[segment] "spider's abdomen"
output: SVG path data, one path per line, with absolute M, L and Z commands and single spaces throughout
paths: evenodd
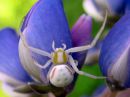
M 67 66 L 67 64 L 63 64 L 55 66 L 54 66 L 50 72 L 48 78 L 49 76 L 49 79 L 52 85 L 53 85 L 57 87 L 64 87 L 69 85 L 70 83 L 71 85 L 71 81 L 72 82 L 74 77 L 73 72 L 70 67 Z
M 67 55 L 65 51 L 63 49 L 59 48 L 60 49 L 56 49 L 58 50 L 53 53 L 52 54 L 52 60 L 53 64 L 58 64 L 56 65 L 60 64 L 64 64 L 67 63 L 68 59 Z

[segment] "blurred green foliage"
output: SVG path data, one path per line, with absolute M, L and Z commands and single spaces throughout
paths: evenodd
M 1 29 L 5 27 L 11 27 L 17 30 L 17 32 L 20 27 L 24 18 L 24 17 L 27 13 L 31 7 L 36 1 L 37 0 L 0 0 L 0 29 Z M 78 81 L 77 81 L 74 89 L 70 95 L 67 97 L 80 97 L 85 94 L 87 95 L 91 95 L 94 90 L 97 86 L 103 82 L 103 80 L 96 80 L 82 76 L 79 76 Z M 66 15 L 69 23 L 70 29 L 72 26 L 76 21 L 79 17 L 80 15 L 84 13 L 82 6 L 82 0 L 63 0 L 64 2 L 64 4 Z M 94 65 L 96 66 L 84 66 L 83 70 L 93 74 L 96 75 L 101 75 L 98 65 Z M 97 29 L 100 27 L 95 24 L 97 23 L 94 23 L 93 28 L 93 32 L 97 32 Z M 0 97 L 8 97 L 7 95 L 3 93 L 2 89 L 0 87 Z
M 12 27 L 16 29 L 18 29 L 20 26 L 21 22 L 26 14 L 27 12 L 34 3 L 35 2 L 37 1 L 35 0 L 0 0 L 0 28 L 7 27 L 7 26 Z

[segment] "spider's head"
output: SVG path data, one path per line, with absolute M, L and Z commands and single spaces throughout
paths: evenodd
M 65 64 L 67 63 L 68 59 L 68 55 L 63 48 L 56 48 L 56 49 L 52 54 L 52 61 L 54 65 Z

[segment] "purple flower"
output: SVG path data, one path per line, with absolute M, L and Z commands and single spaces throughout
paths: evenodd
M 90 43 L 92 40 L 92 34 L 91 36 L 92 28 L 92 18 L 90 16 L 86 16 L 84 13 L 83 15 L 81 15 L 77 22 L 76 22 L 72 28 L 71 32 L 72 36 L 73 44 L 74 47 L 81 46 L 88 44 L 90 44 Z M 84 58 L 86 58 L 86 56 L 84 56 L 84 53 L 80 53 L 76 56 L 78 57 L 78 61 L 83 62 Z M 82 56 L 81 59 L 80 58 L 79 60 L 80 56 Z M 81 68 L 81 66 L 78 67 Z M 86 63 L 89 61 L 85 62 Z M 90 64 L 90 61 L 89 62 Z
M 91 32 L 91 18 L 84 15 L 82 16 L 73 28 L 71 33 L 69 28 L 68 25 L 65 15 L 62 2 L 61 0 L 52 0 L 54 1 L 46 0 L 39 0 L 32 8 L 26 16 L 21 29 L 22 34 L 25 36 L 27 44 L 32 47 L 45 51 L 49 53 L 53 52 L 52 43 L 55 42 L 55 48 L 59 48 L 63 46 L 63 42 L 66 46 L 66 49 L 87 44 L 90 42 Z M 4 49 L 2 44 L 0 48 L 2 52 L 0 55 L 1 56 L 0 61 L 0 62 L 4 62 L 6 63 L 1 63 L 0 71 L 6 76 L 7 75 L 10 79 L 14 78 L 13 79 L 23 84 L 16 85 L 12 86 L 12 81 L 5 80 L 2 82 L 6 82 L 5 87 L 10 87 L 10 82 L 11 84 L 11 91 L 14 92 L 18 93 L 18 95 L 21 95 L 21 93 L 29 94 L 29 96 L 27 97 L 30 97 L 35 94 L 35 95 L 39 95 L 37 93 L 43 94 L 52 91 L 55 95 L 59 96 L 59 95 L 63 97 L 64 96 L 69 92 L 70 92 L 73 87 L 77 75 L 76 74 L 72 83 L 73 84 L 71 84 L 64 88 L 59 88 L 52 86 L 48 80 L 48 73 L 52 67 L 51 63 L 46 69 L 42 69 L 37 66 L 34 62 L 34 60 L 39 64 L 42 66 L 51 58 L 45 57 L 47 56 L 42 56 L 27 49 L 24 45 L 22 39 L 19 39 L 19 38 L 12 29 L 6 29 L 1 31 L 0 36 L 2 38 L 0 42 L 1 43 L 5 45 Z M 84 62 L 87 51 L 79 53 L 73 53 L 73 58 L 77 60 L 79 62 L 78 66 L 79 70 L 82 66 Z M 18 44 L 19 46 L 19 52 L 18 49 Z M 78 34 L 76 35 L 73 34 Z M 80 37 L 78 36 L 81 35 Z
M 99 62 L 100 67 L 103 74 L 104 75 L 108 77 L 107 82 L 111 89 L 114 90 L 121 90 L 126 88 L 130 88 L 130 67 L 129 69 L 130 65 L 129 58 L 130 57 L 129 53 L 130 33 L 129 34 L 130 28 L 130 14 L 128 11 L 112 28 L 108 34 L 103 41 Z
M 83 15 L 81 15 L 79 19 L 72 28 L 71 32 L 72 34 L 73 45 L 76 47 L 77 46 L 82 46 L 90 43 L 92 39 L 92 34 L 91 36 L 92 28 L 92 18 L 90 16 L 86 16 L 84 13 Z
M 86 12 L 91 16 L 97 20 L 102 21 L 103 19 L 103 18 L 105 11 L 104 9 L 107 9 L 109 13 L 110 19 L 111 21 L 111 18 L 113 22 L 113 18 L 116 18 L 120 16 L 124 15 L 125 12 L 130 10 L 130 1 L 128 0 L 84 0 L 83 6 Z
M 19 57 L 18 48 L 19 38 L 15 31 L 16 30 L 14 30 L 10 28 L 6 28 L 2 30 L 0 30 L 0 52 L 1 50 L 0 57 L 0 75 L 1 75 L 0 79 L 4 84 L 4 86 L 7 86 L 8 84 L 8 88 L 6 88 L 6 92 L 10 93 L 11 96 L 11 90 L 12 92 L 15 88 L 15 87 L 19 86 L 24 85 L 28 82 L 33 82 L 32 78 L 30 76 L 24 69 L 21 64 Z M 29 93 L 26 94 L 30 95 Z

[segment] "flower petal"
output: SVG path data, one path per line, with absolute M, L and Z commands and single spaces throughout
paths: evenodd
M 126 0 L 95 0 L 96 4 L 102 7 L 103 9 L 103 7 L 108 9 L 111 13 L 111 14 L 115 15 L 113 14 L 118 14 L 119 15 L 124 14 L 125 10 L 125 8 Z
M 103 21 L 103 18 L 107 9 L 109 18 L 109 22 L 113 22 L 112 23 L 117 21 L 119 18 L 121 16 L 125 14 L 126 10 L 128 10 L 130 6 L 130 4 L 128 4 L 129 2 L 129 0 L 84 0 L 83 5 L 85 11 L 96 20 L 101 21 Z
M 91 39 L 92 41 L 91 31 L 92 33 L 92 20 L 90 16 L 86 16 L 84 13 L 83 15 L 81 15 L 79 19 L 77 21 L 72 28 L 71 32 L 72 34 L 73 45 L 76 47 L 77 46 L 82 46 L 87 44 L 90 43 Z
M 130 74 L 129 53 L 130 33 L 129 34 L 130 28 L 130 13 L 127 13 L 118 21 L 110 31 L 106 38 L 104 39 L 103 44 L 101 50 L 101 52 L 99 62 L 101 70 L 105 76 L 112 76 L 115 78 L 111 79 L 110 78 L 110 83 L 116 83 L 117 85 L 116 84 L 115 88 L 123 87 L 128 88 L 126 87 L 130 87 L 130 81 L 129 72 Z M 119 87 L 118 86 L 119 84 Z
M 88 15 L 92 16 L 94 19 L 101 21 L 104 19 L 103 16 L 104 18 L 103 13 L 104 12 L 102 8 L 96 4 L 94 0 L 84 0 L 83 5 L 84 10 L 88 13 Z
M 52 46 L 52 42 L 54 41 L 56 46 L 55 47 L 57 48 L 62 47 L 63 42 L 67 47 L 66 49 L 72 47 L 71 35 L 64 12 L 62 2 L 61 0 L 52 0 L 54 1 L 46 0 L 40 0 L 37 4 L 33 10 L 32 8 L 31 15 L 29 15 L 28 21 L 26 25 L 27 25 L 23 32 L 29 45 L 36 48 L 43 50 L 50 53 L 53 52 Z M 40 70 L 32 63 L 32 64 L 27 63 L 23 64 L 26 70 L 29 71 L 30 74 L 34 76 L 35 74 L 36 79 L 40 80 L 41 78 L 42 80 L 40 73 L 39 74 Z M 36 59 L 39 64 L 43 65 L 50 59 L 47 57 L 41 56 L 33 53 L 33 58 Z M 44 75 L 42 76 L 47 76 L 48 70 L 49 72 L 50 67 L 43 70 L 42 71 Z M 21 55 L 26 56 L 27 53 L 20 49 L 20 51 L 19 51 Z M 21 44 L 18 45 L 21 46 L 23 45 Z M 34 69 L 35 69 L 35 73 L 34 70 Z M 22 47 L 18 47 L 20 48 Z M 25 49 L 24 47 L 23 49 Z
M 26 82 L 31 81 L 31 79 L 27 73 L 26 72 L 21 65 L 20 60 L 19 62 L 18 47 L 18 43 L 19 39 L 14 30 L 10 28 L 6 28 L 0 31 L 0 53 L 1 51 L 0 56 L 0 72 L 3 76 L 4 74 L 10 77 L 7 78 L 12 77 L 14 79 L 15 79 L 21 82 Z M 2 76 L 2 80 L 4 80 L 3 78 Z M 5 79 L 8 77 L 4 77 Z M 7 80 L 8 82 L 8 79 Z
M 80 17 L 77 21 L 72 28 L 71 32 L 72 36 L 72 42 L 74 47 L 76 47 L 86 45 L 90 43 L 92 39 L 92 34 L 91 36 L 92 30 L 92 18 L 91 17 L 84 14 L 80 16 Z M 79 53 L 73 54 L 73 57 L 77 60 L 78 60 L 79 65 L 78 66 L 79 70 L 81 68 L 84 63 L 85 58 L 87 53 L 87 51 L 83 52 L 81 52 Z
M 40 0 L 36 3 L 35 4 L 28 13 L 25 17 L 23 23 L 22 22 L 21 32 L 23 32 L 23 31 L 27 26 L 29 19 L 33 11 L 34 11 Z
M 126 0 L 126 7 L 125 11 L 128 12 L 130 11 L 130 0 Z

